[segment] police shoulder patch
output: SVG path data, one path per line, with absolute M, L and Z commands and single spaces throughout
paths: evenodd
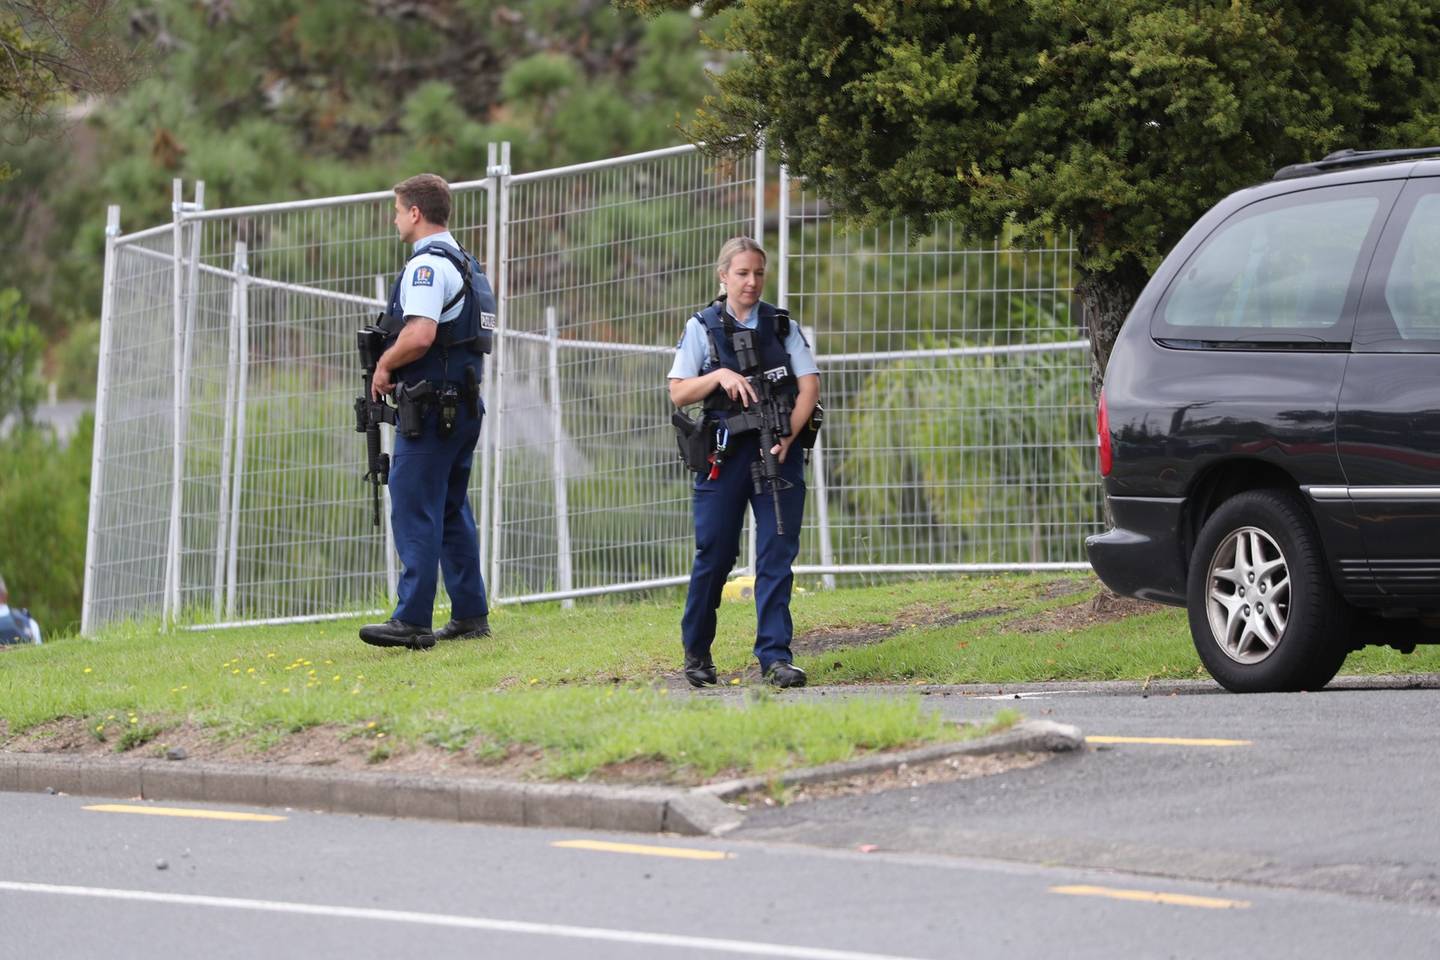
M 433 286 L 435 277 L 433 267 L 422 265 L 416 267 L 413 275 L 412 286 Z

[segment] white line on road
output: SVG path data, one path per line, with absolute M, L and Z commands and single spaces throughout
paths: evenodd
M 370 920 L 643 945 L 684 948 L 743 955 L 790 958 L 798 960 L 916 960 L 905 957 L 758 942 L 506 920 L 465 916 L 222 897 L 10 881 L 0 881 L 0 891 L 155 903 L 349 919 Z

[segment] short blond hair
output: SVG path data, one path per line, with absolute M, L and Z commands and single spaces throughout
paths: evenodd
M 728 271 L 730 264 L 735 256 L 744 252 L 752 252 L 757 253 L 762 257 L 762 261 L 768 262 L 768 258 L 762 246 L 755 239 L 745 236 L 737 236 L 726 241 L 721 247 L 716 261 L 717 277 L 721 276 Z

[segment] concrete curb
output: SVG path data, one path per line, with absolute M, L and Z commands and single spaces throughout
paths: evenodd
M 1084 747 L 1084 738 L 1077 727 L 1048 721 L 1025 721 L 1005 731 L 971 740 L 937 744 L 905 751 L 869 756 L 854 760 L 792 771 L 771 777 L 756 777 L 719 782 L 695 788 L 695 792 L 726 799 L 779 784 L 785 786 L 826 782 L 862 775 L 891 771 L 903 764 L 918 764 L 962 756 L 978 756 L 1008 753 L 1070 752 Z
M 721 835 L 741 825 L 744 817 L 724 800 L 778 782 L 785 784 L 813 783 L 894 769 L 903 763 L 921 763 L 955 756 L 1018 752 L 1063 752 L 1077 749 L 1084 744 L 1077 728 L 1046 721 L 1021 723 L 1010 730 L 976 740 L 930 746 L 765 777 L 728 781 L 692 789 L 539 783 L 367 773 L 269 765 L 187 761 L 107 759 L 46 754 L 0 753 L 0 791 L 49 792 L 100 797 L 282 807 L 328 812 L 485 823 L 687 835 Z
M 535 783 L 366 773 L 209 762 L 152 760 L 141 761 L 67 757 L 48 754 L 0 754 L 0 791 L 51 792 L 101 797 L 286 807 L 316 811 L 471 822 L 692 835 L 719 833 L 738 824 L 738 816 L 721 799 L 678 788 Z

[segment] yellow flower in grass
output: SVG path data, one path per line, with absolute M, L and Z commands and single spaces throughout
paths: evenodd
M 92 668 L 88 667 L 84 667 L 83 672 L 84 674 L 88 674 L 92 672 Z

